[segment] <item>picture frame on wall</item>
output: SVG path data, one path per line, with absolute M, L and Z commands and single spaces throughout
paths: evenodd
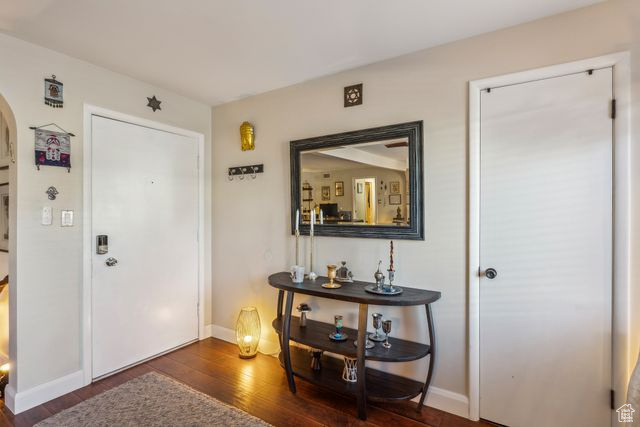
M 331 196 L 330 195 L 330 187 L 328 186 L 322 186 L 321 189 L 321 199 L 324 201 L 330 200 Z
M 8 183 L 0 184 L 0 251 L 4 252 L 8 252 L 9 246 L 9 187 Z
M 393 194 L 397 194 L 401 193 L 400 186 L 400 182 L 398 181 L 394 181 L 396 182 L 390 182 L 390 192 Z
M 0 167 L 8 166 L 10 162 L 11 152 L 10 145 L 11 147 L 11 137 L 10 132 L 7 121 L 0 112 Z
M 335 195 L 338 196 L 344 196 L 344 182 L 342 181 L 336 181 L 335 184 Z
M 402 201 L 402 197 L 401 194 L 392 194 L 390 195 L 389 196 L 389 205 L 400 205 L 402 204 L 401 199 Z

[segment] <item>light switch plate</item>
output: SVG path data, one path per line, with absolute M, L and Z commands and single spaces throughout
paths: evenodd
M 43 225 L 51 225 L 52 223 L 52 209 L 50 206 L 46 206 L 42 208 L 42 212 L 41 223 Z
M 68 227 L 73 226 L 73 211 L 71 210 L 62 210 L 61 213 L 61 226 L 64 227 Z

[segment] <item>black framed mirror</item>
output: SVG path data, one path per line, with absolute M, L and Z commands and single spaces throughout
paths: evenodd
M 290 142 L 291 187 L 291 232 L 295 235 L 296 217 L 299 221 L 300 235 L 309 235 L 312 210 L 315 214 L 314 235 L 325 236 L 395 239 L 424 240 L 423 161 L 423 121 L 410 122 L 305 139 Z

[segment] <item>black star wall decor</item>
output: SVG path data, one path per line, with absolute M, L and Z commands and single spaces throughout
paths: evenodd
M 157 99 L 155 95 L 154 96 L 150 98 L 148 97 L 147 96 L 148 102 L 147 106 L 151 108 L 153 111 L 154 112 L 157 110 L 161 110 L 161 106 L 160 108 L 161 101 Z
M 355 85 L 344 87 L 344 107 L 350 107 L 363 104 L 363 84 L 361 83 Z

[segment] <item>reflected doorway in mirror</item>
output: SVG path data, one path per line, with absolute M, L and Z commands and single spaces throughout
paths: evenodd
M 331 199 L 330 192 L 330 187 L 328 186 L 322 186 L 321 189 L 321 198 L 323 201 L 327 201 Z

